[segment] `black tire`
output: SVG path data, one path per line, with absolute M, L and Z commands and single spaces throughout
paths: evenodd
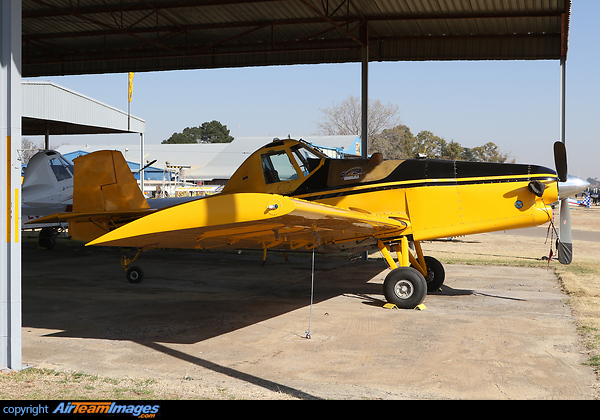
M 46 227 L 41 229 L 38 238 L 38 242 L 40 247 L 50 249 L 54 249 L 56 245 L 56 241 L 57 231 L 53 228 Z
M 386 276 L 383 287 L 385 296 L 388 302 L 394 304 L 401 309 L 413 309 L 423 302 L 427 293 L 427 283 L 421 273 L 415 269 L 410 267 L 401 267 L 393 270 Z
M 441 287 L 445 280 L 445 270 L 441 262 L 439 262 L 436 258 L 429 256 L 424 257 L 427 268 L 427 275 L 425 278 L 427 284 L 427 288 L 428 292 L 433 292 L 438 291 Z
M 143 280 L 144 276 L 144 274 L 141 268 L 139 267 L 134 266 L 129 268 L 126 273 L 127 280 L 131 283 L 139 283 Z

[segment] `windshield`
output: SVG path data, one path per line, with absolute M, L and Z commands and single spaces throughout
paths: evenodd
M 288 153 L 284 150 L 274 151 L 261 155 L 262 166 L 266 182 L 268 184 L 276 182 L 289 181 L 305 177 L 316 168 L 323 157 L 312 150 L 300 144 L 289 148 L 294 161 L 291 160 Z M 296 165 L 300 171 L 300 173 L 297 172 Z
M 59 156 L 57 156 L 49 161 L 49 165 L 57 180 L 60 181 L 72 178 L 74 170 L 73 165 L 70 161 Z
M 291 148 L 292 154 L 296 161 L 304 176 L 307 176 L 316 166 L 322 157 L 316 154 L 311 150 L 307 148 L 302 145 L 298 145 Z

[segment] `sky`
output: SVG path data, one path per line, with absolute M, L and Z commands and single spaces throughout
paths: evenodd
M 465 147 L 476 147 L 491 141 L 518 162 L 554 167 L 552 144 L 560 138 L 560 64 L 558 60 L 529 61 L 478 61 L 369 63 L 369 99 L 398 106 L 401 123 L 409 127 L 414 135 L 426 129 L 448 141 L 456 141 Z M 185 128 L 198 126 L 207 121 L 216 120 L 227 126 L 234 137 L 262 136 L 299 138 L 317 134 L 317 122 L 324 116 L 321 110 L 352 96 L 361 97 L 361 63 L 332 64 L 134 73 L 131 114 L 146 120 L 145 144 L 157 144 Z M 566 142 L 570 174 L 584 178 L 600 178 L 600 94 L 600 36 L 596 28 L 600 10 L 600 0 L 573 0 L 566 71 Z M 127 110 L 127 73 L 119 74 L 46 77 L 36 79 L 50 81 L 122 110 Z M 139 134 L 55 137 L 50 138 L 52 148 L 63 144 L 108 144 L 139 143 Z

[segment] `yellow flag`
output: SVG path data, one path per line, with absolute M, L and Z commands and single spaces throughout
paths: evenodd
M 128 86 L 128 102 L 131 102 L 132 98 L 133 80 L 134 76 L 134 72 L 129 72 L 128 77 L 129 81 Z

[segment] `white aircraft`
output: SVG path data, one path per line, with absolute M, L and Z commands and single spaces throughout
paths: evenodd
M 54 246 L 56 237 L 66 226 L 60 224 L 48 225 L 25 224 L 58 211 L 63 212 L 72 211 L 74 164 L 55 150 L 44 150 L 35 154 L 30 160 L 25 168 L 22 186 L 22 221 L 21 225 L 22 229 L 41 229 L 39 236 L 40 246 L 51 248 Z

